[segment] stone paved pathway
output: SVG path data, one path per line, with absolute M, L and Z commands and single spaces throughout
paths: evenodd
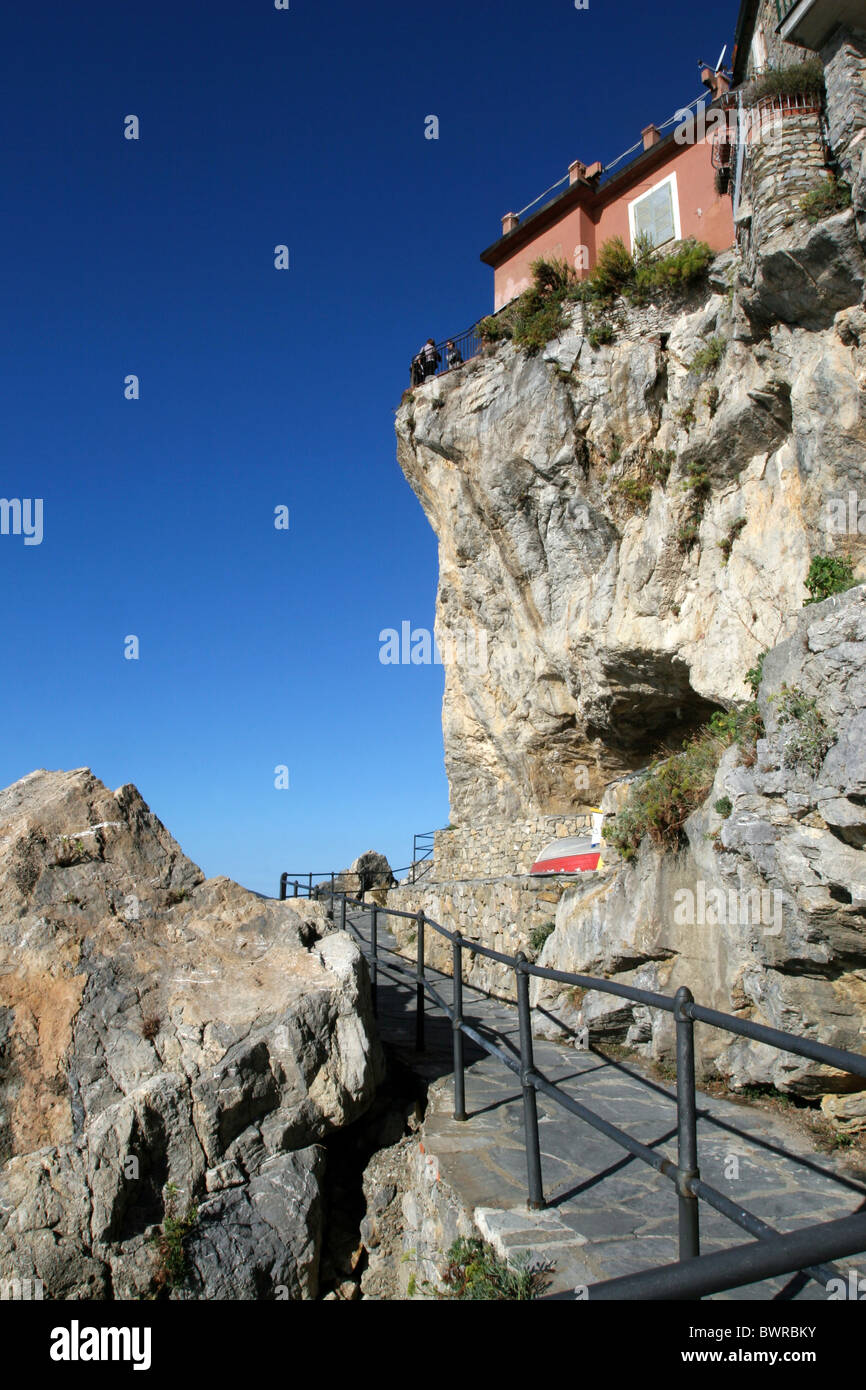
M 437 1159 L 441 1177 L 457 1192 L 487 1237 L 503 1251 L 530 1250 L 555 1262 L 556 1272 L 550 1293 L 562 1295 L 579 1286 L 677 1260 L 677 1204 L 672 1182 L 539 1093 L 538 1104 L 546 1210 L 528 1211 L 520 1082 L 504 1065 L 465 1039 L 467 1122 L 452 1120 L 451 1023 L 428 997 L 425 1053 L 414 1051 L 415 993 L 379 973 L 378 1011 L 380 1033 L 405 1063 L 425 1076 L 430 1086 L 424 1132 L 424 1147 Z M 823 1154 L 785 1115 L 698 1092 L 701 1177 L 781 1232 L 852 1213 L 866 1205 L 866 1180 L 839 1156 Z M 535 1067 L 588 1107 L 675 1161 L 676 1153 L 676 1108 L 673 1084 L 656 1081 L 637 1063 L 536 1039 Z M 484 1036 L 500 1035 L 518 1052 L 516 1009 L 464 985 L 464 1017 Z M 795 1274 L 717 1296 L 744 1299 L 827 1299 L 826 1291 L 813 1280 Z M 704 1254 L 749 1241 L 745 1233 L 701 1202 L 701 1249 Z M 369 914 L 358 911 L 349 915 L 369 954 Z M 430 979 L 450 1004 L 451 980 L 430 969 Z M 379 948 L 396 946 L 379 915 Z M 866 1273 L 866 1255 L 837 1265 Z M 384 960 L 414 972 L 412 964 L 387 954 Z

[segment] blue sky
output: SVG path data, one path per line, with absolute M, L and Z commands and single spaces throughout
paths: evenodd
M 713 62 L 732 36 L 737 0 L 716 7 L 595 0 L 578 12 L 571 0 L 358 4 L 295 0 L 282 12 L 269 0 L 186 0 L 74 6 L 51 1 L 4 12 L 2 292 L 3 497 L 44 499 L 43 543 L 0 535 L 4 603 L 0 786 L 36 769 L 88 766 L 112 788 L 131 781 L 207 875 L 225 873 L 260 891 L 274 891 L 281 869 L 340 867 L 371 846 L 407 865 L 414 833 L 449 821 L 441 735 L 442 667 L 381 665 L 378 633 L 403 621 L 432 629 L 437 575 L 436 541 L 395 460 L 393 417 L 417 346 L 464 329 L 492 308 L 492 272 L 477 260 L 508 210 L 522 207 L 565 173 L 571 159 L 608 161 L 699 93 L 698 59 Z M 123 399 L 127 374 L 140 377 L 140 400 Z M 290 270 L 274 269 L 275 245 L 289 246 Z M 126 115 L 140 117 L 140 140 L 124 139 Z M 273 528 L 276 506 L 290 508 L 289 531 Z M 124 659 L 126 635 L 140 638 L 139 660 Z M 424 139 L 427 115 L 439 116 L 439 140 Z M 289 768 L 289 789 L 274 787 L 276 766 Z

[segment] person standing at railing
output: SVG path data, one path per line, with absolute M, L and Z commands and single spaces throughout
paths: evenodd
M 442 362 L 441 354 L 437 351 L 434 338 L 430 337 L 422 348 L 419 355 L 423 363 L 424 375 L 424 379 L 434 376 L 438 366 Z
M 459 348 L 455 346 L 453 340 L 449 340 L 446 344 L 446 354 L 447 368 L 450 369 L 463 365 L 463 358 Z

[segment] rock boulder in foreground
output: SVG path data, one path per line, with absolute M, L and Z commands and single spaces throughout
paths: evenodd
M 322 906 L 306 902 L 284 903 L 263 899 L 225 878 L 205 880 L 131 784 L 111 792 L 85 768 L 70 772 L 36 771 L 0 794 L 0 1279 L 40 1279 L 50 1298 L 145 1298 L 168 1288 L 177 1298 L 307 1298 L 315 1296 L 321 1233 L 320 1179 L 326 1162 L 322 1139 L 366 1109 L 381 1073 L 380 1053 L 372 1034 L 367 977 L 358 949 L 347 935 L 333 931 Z M 193 1205 L 198 1213 L 189 1223 L 179 1272 L 164 1241 L 166 1209 L 182 1222 Z

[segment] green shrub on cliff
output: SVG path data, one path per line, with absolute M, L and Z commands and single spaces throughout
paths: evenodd
M 596 351 L 601 346 L 613 342 L 615 334 L 612 324 L 606 320 L 589 319 L 587 324 L 586 337 L 591 347 Z
M 791 768 L 804 767 L 816 775 L 831 746 L 836 742 L 837 734 L 828 724 L 817 704 L 815 697 L 807 695 L 797 687 L 782 686 L 782 690 L 772 700 L 778 705 L 780 725 L 791 725 L 785 744 L 783 756 L 784 765 Z
M 621 295 L 638 304 L 644 302 L 653 292 L 681 288 L 704 276 L 715 254 L 708 244 L 689 238 L 680 243 L 667 254 L 659 255 L 645 241 L 637 246 L 632 256 L 620 237 L 614 237 L 603 243 L 599 251 L 596 264 L 589 276 L 579 287 L 579 298 L 609 304 Z
M 727 564 L 736 541 L 741 532 L 747 526 L 747 518 L 741 517 L 731 523 L 726 534 L 720 542 L 719 547 L 722 554 L 724 564 Z
M 636 269 L 634 260 L 620 237 L 614 237 L 603 243 L 598 253 L 596 264 L 582 287 L 582 298 L 610 301 L 625 291 L 634 282 Z
M 633 256 L 620 238 L 615 236 L 602 244 L 593 270 L 582 282 L 566 260 L 538 258 L 532 265 L 532 285 L 497 314 L 484 317 L 475 328 L 484 342 L 492 344 L 510 340 L 533 356 L 566 327 L 564 308 L 570 302 L 583 302 L 587 318 L 587 335 L 593 349 L 613 340 L 613 329 L 609 322 L 598 318 L 598 311 L 608 308 L 621 295 L 638 304 L 657 290 L 679 288 L 704 275 L 714 255 L 708 244 L 689 239 L 680 243 L 668 255 L 658 255 L 645 243 L 638 245 Z
M 485 343 L 495 343 L 512 338 L 512 326 L 510 318 L 506 316 L 508 311 L 482 318 L 476 326 L 476 333 Z
M 531 928 L 529 935 L 529 943 L 532 950 L 536 955 L 540 954 L 549 936 L 552 935 L 555 929 L 555 924 L 552 920 Z
M 689 372 L 702 375 L 718 366 L 723 359 L 726 347 L 725 340 L 717 335 L 709 339 L 696 353 L 689 366 Z
M 852 194 L 850 185 L 831 176 L 822 181 L 800 199 L 800 209 L 812 225 L 851 206 Z
M 754 698 L 757 698 L 763 676 L 763 664 L 767 653 L 766 649 L 759 654 L 754 667 L 749 669 L 746 673 L 746 680 Z
M 617 491 L 630 502 L 640 506 L 648 506 L 652 493 L 652 485 L 639 479 L 631 478 L 620 479 L 616 484 Z
M 530 287 L 498 314 L 481 320 L 476 331 L 483 340 L 493 343 L 510 338 L 532 356 L 564 330 L 563 304 L 571 297 L 578 284 L 576 272 L 563 260 L 538 258 L 531 266 L 533 281 Z
M 666 289 L 671 290 L 682 288 L 704 276 L 713 258 L 714 253 L 708 244 L 691 238 L 685 240 L 673 251 L 667 255 L 650 259 L 636 265 L 634 285 L 630 297 L 638 303 L 643 302 L 651 293 Z
M 155 1247 L 156 1263 L 154 1282 L 159 1290 L 169 1290 L 183 1284 L 187 1275 L 186 1240 L 198 1222 L 198 1209 L 194 1203 L 190 1203 L 181 1215 L 178 1208 L 179 1189 L 171 1182 L 165 1187 L 165 1208 L 162 1228 L 150 1238 L 150 1244 Z
M 646 835 L 658 846 L 675 847 L 680 841 L 686 820 L 705 799 L 710 790 L 723 752 L 736 741 L 742 747 L 746 761 L 754 761 L 754 745 L 763 730 L 757 705 L 753 702 L 739 710 L 715 713 L 703 730 L 686 743 L 681 753 L 651 766 L 647 773 L 633 783 L 626 805 L 603 828 L 603 837 L 626 859 L 633 858 Z
M 849 556 L 833 556 L 822 555 L 813 557 L 805 582 L 811 597 L 804 602 L 804 606 L 822 601 L 834 594 L 843 592 L 855 586 L 853 563 Z

